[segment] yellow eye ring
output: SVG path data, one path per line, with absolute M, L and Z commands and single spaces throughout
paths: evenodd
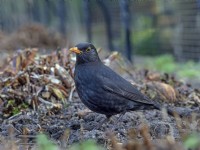
M 91 49 L 89 46 L 86 50 L 86 52 L 89 52 Z

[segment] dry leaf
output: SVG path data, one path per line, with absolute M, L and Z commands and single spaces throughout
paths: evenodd
M 154 95 L 156 92 L 155 99 L 161 99 L 168 102 L 175 102 L 176 100 L 176 92 L 174 88 L 170 85 L 165 83 L 159 82 L 148 82 L 147 85 L 150 89 L 151 90 L 155 91 Z

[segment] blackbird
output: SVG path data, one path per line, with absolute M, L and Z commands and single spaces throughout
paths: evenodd
M 101 114 L 105 114 L 108 119 L 113 115 L 119 114 L 120 113 L 124 113 L 128 111 L 142 110 L 151 109 L 161 109 L 160 105 L 154 102 L 144 95 L 138 90 L 129 82 L 116 73 L 111 69 L 103 64 L 98 55 L 96 48 L 90 43 L 81 43 L 70 49 L 70 51 L 76 53 L 75 75 L 74 76 L 75 85 L 79 96 L 82 101 L 89 109 L 93 111 Z

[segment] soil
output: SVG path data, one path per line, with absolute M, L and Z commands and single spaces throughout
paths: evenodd
M 0 141 L 5 144 L 8 140 L 14 140 L 17 145 L 30 145 L 30 147 L 35 144 L 38 133 L 44 133 L 63 148 L 74 143 L 90 139 L 94 139 L 99 144 L 108 149 L 112 142 L 113 136 L 117 139 L 117 143 L 127 143 L 130 141 L 138 142 L 146 139 L 147 146 L 149 144 L 147 139 L 155 141 L 165 139 L 168 141 L 176 141 L 181 142 L 184 136 L 194 131 L 200 132 L 200 116 L 190 115 L 184 118 L 168 116 L 165 111 L 151 110 L 145 110 L 128 112 L 123 115 L 112 116 L 110 120 L 100 125 L 106 118 L 104 115 L 89 111 L 80 100 L 75 90 L 70 98 L 70 94 L 74 86 L 71 73 L 74 68 L 73 56 L 69 55 L 69 58 L 64 61 L 60 61 L 63 55 L 59 53 L 41 56 L 39 60 L 36 56 L 36 50 L 30 50 L 28 49 L 13 57 L 7 64 L 2 67 L 4 71 L 1 75 L 1 85 L 0 102 L 1 106 L 0 119 Z M 170 109 L 174 108 L 171 106 L 180 106 L 179 110 L 187 114 L 187 110 L 199 109 L 200 103 L 200 91 L 178 81 L 173 77 L 167 74 L 163 75 L 146 70 L 138 71 L 133 69 L 129 69 L 121 60 L 115 60 L 116 55 L 111 54 L 104 62 L 127 79 L 142 92 L 151 98 L 155 98 L 168 105 L 171 103 Z M 17 61 L 16 66 L 12 67 L 14 61 Z M 20 114 L 15 112 L 20 109 Z M 67 62 L 65 65 L 63 62 Z M 148 139 L 146 135 L 148 133 Z
M 150 130 L 150 134 L 153 139 L 162 139 L 169 135 L 177 140 L 180 140 L 179 130 L 177 128 L 176 122 L 174 118 L 160 111 L 156 110 L 139 111 L 129 112 L 125 113 L 122 117 L 119 118 L 120 115 L 113 116 L 110 121 L 106 122 L 98 128 L 99 124 L 106 118 L 104 115 L 89 111 L 83 104 L 80 99 L 75 96 L 76 100 L 58 112 L 53 113 L 51 112 L 35 112 L 32 110 L 25 111 L 17 115 L 4 120 L 1 119 L 0 131 L 0 135 L 6 137 L 15 136 L 18 140 L 18 144 L 23 143 L 23 137 L 27 138 L 29 143 L 35 143 L 34 139 L 36 135 L 40 132 L 47 134 L 52 140 L 59 141 L 62 139 L 66 131 L 68 132 L 68 139 L 67 144 L 70 145 L 73 143 L 83 141 L 87 139 L 94 139 L 100 144 L 105 146 L 108 142 L 110 132 L 114 133 L 116 137 L 120 143 L 126 143 L 132 137 L 131 132 L 134 132 L 136 138 L 140 139 L 142 138 L 139 132 L 140 127 L 145 124 L 147 124 Z

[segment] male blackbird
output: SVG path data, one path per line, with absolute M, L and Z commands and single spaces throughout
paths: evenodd
M 129 111 L 149 109 L 161 109 L 160 105 L 153 102 L 139 91 L 130 83 L 123 78 L 101 62 L 96 49 L 91 43 L 81 43 L 70 49 L 70 51 L 77 53 L 76 54 L 75 76 L 74 79 L 77 91 L 79 96 L 82 101 L 87 107 L 93 111 L 98 113 L 105 114 L 108 119 L 113 115 Z

